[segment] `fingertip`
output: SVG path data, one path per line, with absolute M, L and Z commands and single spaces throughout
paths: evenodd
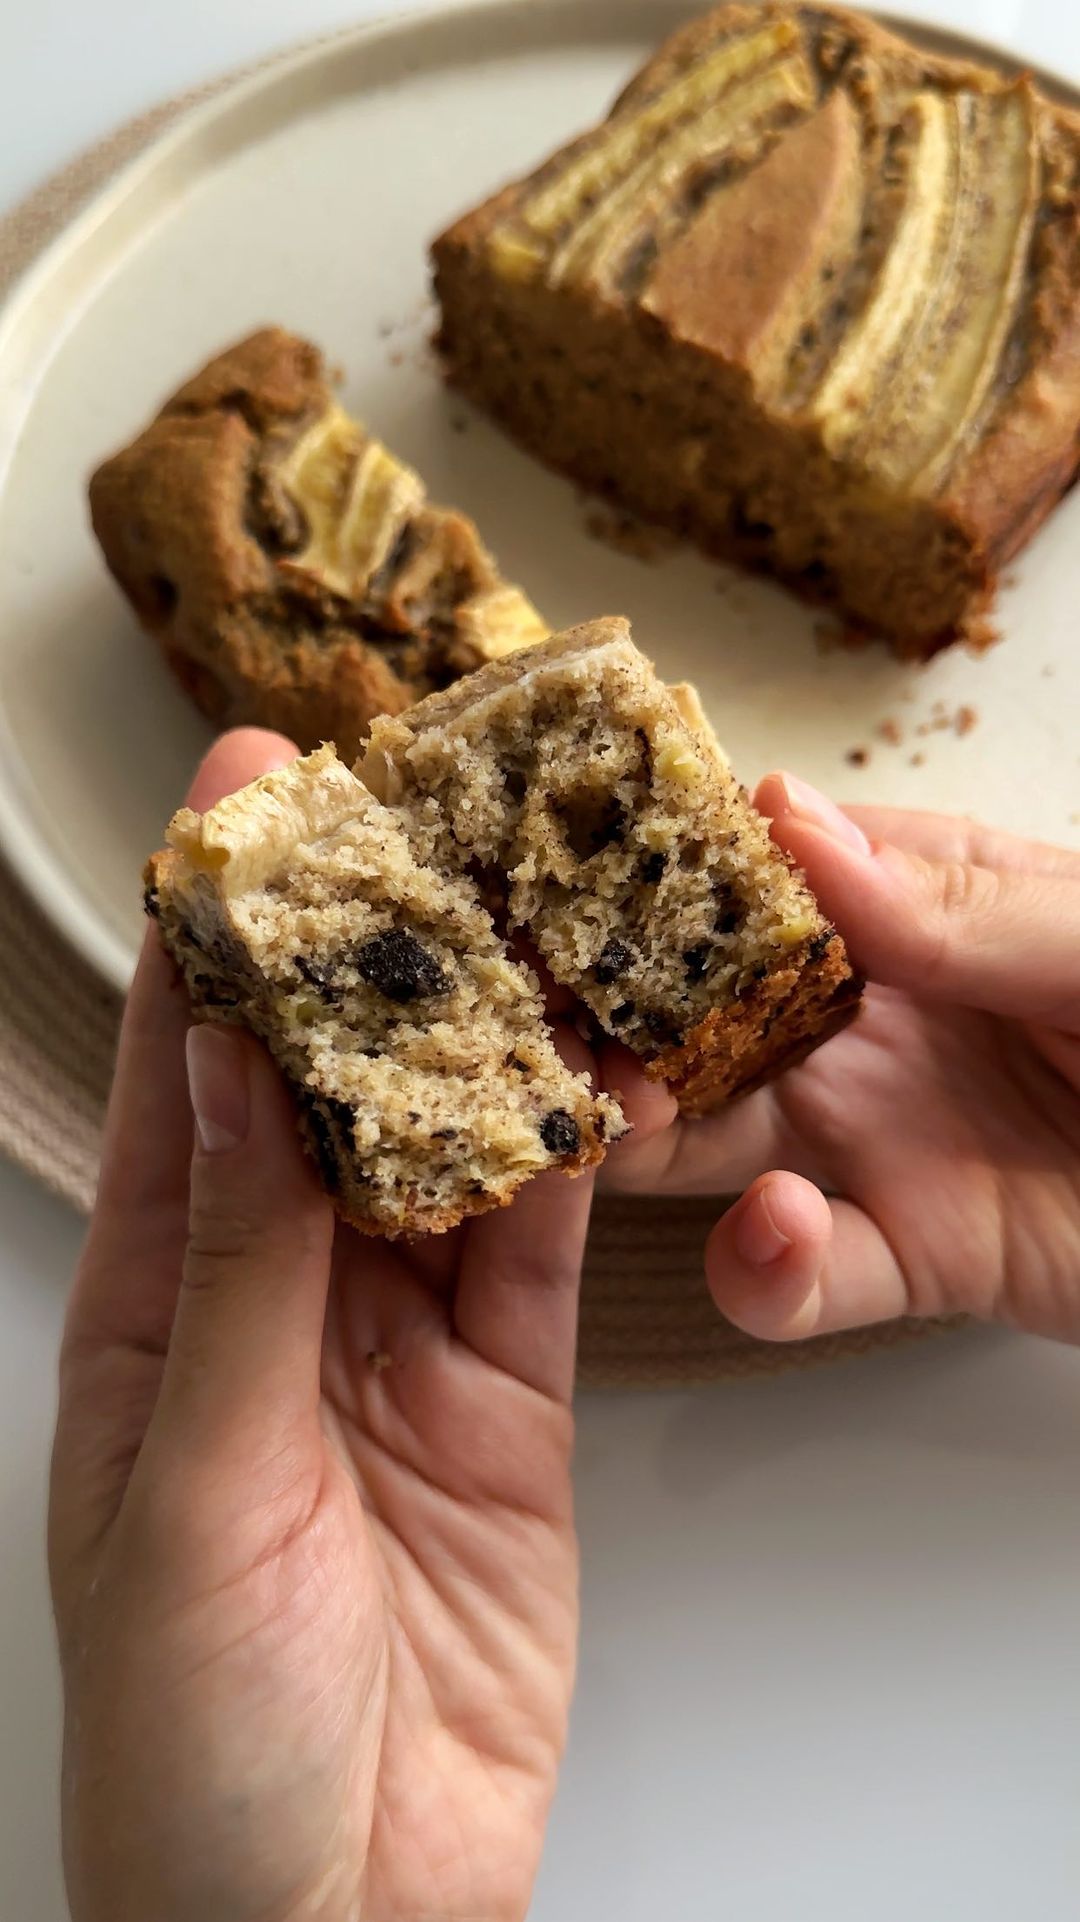
M 264 773 L 288 764 L 297 757 L 297 745 L 287 737 L 274 731 L 253 727 L 241 727 L 230 730 L 215 740 L 197 769 L 188 792 L 188 806 L 202 812 Z
M 679 1111 L 676 1099 L 665 1083 L 648 1078 L 638 1058 L 624 1045 L 618 1042 L 609 1042 L 602 1045 L 595 1058 L 599 1087 L 618 1101 L 625 1119 L 633 1131 L 632 1139 L 637 1146 L 662 1133 L 676 1121 Z M 612 1152 L 618 1153 L 618 1144 L 614 1144 Z
M 760 1339 L 787 1341 L 806 1338 L 817 1330 L 822 1310 L 821 1276 L 832 1233 L 832 1219 L 827 1200 L 810 1182 L 787 1171 L 774 1171 L 759 1178 L 713 1228 L 705 1248 L 705 1276 L 714 1301 L 723 1314 L 746 1333 Z

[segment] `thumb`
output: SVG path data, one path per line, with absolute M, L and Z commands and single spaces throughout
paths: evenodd
M 1080 1017 L 1080 987 L 1075 960 L 1080 947 L 1080 862 L 1049 868 L 1033 847 L 1025 865 L 1023 843 L 1010 842 L 1010 859 L 994 859 L 993 840 L 971 822 L 955 821 L 954 846 L 948 859 L 935 858 L 940 851 L 929 828 L 925 850 L 919 849 L 918 816 L 906 816 L 903 848 L 885 840 L 871 841 L 854 819 L 795 776 L 769 775 L 755 797 L 760 810 L 771 818 L 773 838 L 801 865 L 825 913 L 835 922 L 859 968 L 873 981 L 924 997 L 947 1000 L 1000 1015 L 1058 1027 L 1071 1027 Z
M 195 1025 L 187 1036 L 187 1065 L 196 1132 L 190 1186 L 190 1224 L 183 1276 L 165 1367 L 157 1417 L 214 1451 L 241 1434 L 248 1449 L 252 1432 L 280 1439 L 283 1428 L 316 1415 L 319 1403 L 321 1351 L 333 1236 L 333 1215 L 301 1148 L 288 1095 L 267 1053 L 250 1037 L 223 1025 Z

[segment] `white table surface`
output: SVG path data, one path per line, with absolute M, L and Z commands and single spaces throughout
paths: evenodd
M 1080 1354 L 986 1330 L 807 1375 L 697 1394 L 588 1397 L 581 1403 L 577 1476 L 584 1557 L 584 1638 L 572 1742 L 532 1916 L 540 1922 L 896 1922 L 1077 1922 L 1080 1902 Z M 0 1922 L 64 1922 L 56 1839 L 59 1706 L 42 1551 L 43 1506 L 60 1318 L 82 1228 L 66 1209 L 0 1163 Z M 14 0 L 4 7 L 0 99 L 0 208 L 124 116 L 272 48 L 389 8 L 355 0 L 155 0 Z M 1080 79 L 1080 11 L 1061 0 L 948 0 L 937 14 Z

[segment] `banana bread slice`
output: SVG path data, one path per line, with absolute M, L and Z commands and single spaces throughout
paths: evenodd
M 536 976 L 509 957 L 469 878 L 418 863 L 405 818 L 380 805 L 328 747 L 262 778 L 201 816 L 185 808 L 172 820 L 167 847 L 148 866 L 146 905 L 183 972 L 198 1016 L 245 1025 L 266 1041 L 296 1099 L 303 1135 L 339 1212 L 359 1229 L 393 1236 L 445 1230 L 464 1218 L 506 1203 L 528 1177 L 555 1166 L 574 1174 L 600 1158 L 605 1140 L 624 1132 L 618 1106 L 564 1066 L 546 1028 Z
M 105 463 L 89 482 L 92 523 L 107 562 L 147 630 L 158 636 L 180 681 L 208 716 L 221 725 L 254 722 L 283 730 L 307 750 L 331 738 L 353 759 L 374 713 L 397 710 L 479 664 L 543 636 L 548 630 L 522 593 L 503 581 L 470 519 L 427 503 L 423 482 L 336 404 L 317 348 L 278 328 L 267 328 L 224 352 L 177 392 L 137 440 Z
M 833 605 L 852 627 L 886 635 L 899 655 L 922 659 L 953 640 L 987 638 L 985 617 L 1002 564 L 1022 546 L 1075 478 L 1080 460 L 1080 120 L 1019 79 L 933 56 L 858 14 L 826 6 L 731 3 L 674 33 L 625 90 L 604 122 L 452 226 L 433 246 L 442 346 L 449 377 L 554 466 L 717 552 L 778 575 L 804 596 Z
M 692 689 L 667 690 L 633 643 L 625 620 L 592 622 L 473 675 L 400 715 L 376 720 L 359 772 L 381 799 L 408 818 L 413 842 L 440 872 L 479 870 L 504 877 L 509 925 L 527 932 L 557 981 L 573 989 L 606 1031 L 626 1042 L 676 1092 L 684 1112 L 697 1113 L 751 1089 L 801 1058 L 853 1017 L 861 991 L 843 944 L 728 768 Z

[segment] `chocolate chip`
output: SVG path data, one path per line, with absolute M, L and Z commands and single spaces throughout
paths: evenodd
M 593 967 L 594 980 L 601 985 L 609 985 L 616 981 L 632 964 L 634 957 L 630 948 L 622 941 L 616 937 L 610 937 Z
M 562 1109 L 555 1109 L 545 1116 L 540 1126 L 540 1136 L 545 1147 L 552 1155 L 570 1155 L 578 1150 L 580 1139 L 578 1124 L 568 1112 Z
M 608 1016 L 609 1023 L 614 1026 L 622 1026 L 632 1018 L 636 1011 L 635 1004 L 631 1001 L 627 1001 L 616 1007 Z
M 450 1140 L 456 1138 L 458 1130 L 452 1127 L 447 1127 L 432 1132 L 431 1140 Z
M 323 1001 L 331 1006 L 341 1000 L 341 988 L 330 965 L 303 955 L 295 955 L 294 966 L 303 979 L 314 989 Z
M 338 1139 L 339 1131 L 347 1148 L 351 1148 L 354 1137 L 355 1112 L 349 1103 L 330 1095 L 316 1097 L 305 1084 L 290 1080 L 292 1091 L 307 1120 L 310 1140 L 324 1185 L 330 1194 L 338 1194 L 340 1187 L 340 1159 L 343 1151 Z M 354 1174 L 355 1179 L 364 1179 L 360 1174 Z
M 152 918 L 159 919 L 161 912 L 160 893 L 155 883 L 148 883 L 144 890 L 143 897 L 143 904 L 144 912 Z
M 706 975 L 710 951 L 706 944 L 699 944 L 685 951 L 683 957 L 688 979 L 692 983 L 700 982 Z
M 645 1025 L 652 1039 L 662 1046 L 680 1047 L 684 1038 L 668 1013 L 658 1010 L 647 1010 L 644 1016 Z
M 449 993 L 451 985 L 449 977 L 409 930 L 390 929 L 363 944 L 353 957 L 360 976 L 389 999 L 401 1003 L 408 1003 L 418 998 Z
M 505 1065 L 523 1074 L 527 1074 L 531 1071 L 528 1063 L 515 1054 L 511 1054 L 507 1058 Z
M 833 937 L 834 931 L 831 927 L 826 927 L 813 936 L 808 945 L 806 956 L 807 961 L 811 963 L 818 961 L 827 950 Z
M 655 850 L 644 854 L 638 866 L 638 872 L 642 882 L 648 885 L 654 885 L 659 882 L 665 871 L 667 863 L 667 856 L 663 851 Z
M 332 1196 L 340 1190 L 340 1178 L 336 1147 L 332 1131 L 326 1119 L 317 1106 L 311 1104 L 306 1106 L 309 1137 L 325 1188 Z

